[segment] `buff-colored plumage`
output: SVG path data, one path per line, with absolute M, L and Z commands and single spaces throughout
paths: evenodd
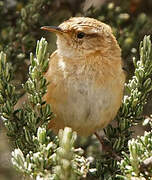
M 122 69 L 121 55 L 121 51 L 115 38 L 112 33 L 111 28 L 107 25 L 91 18 L 75 17 L 63 22 L 58 28 L 50 27 L 44 27 L 42 28 L 57 33 L 57 49 L 51 56 L 48 70 L 45 75 L 46 78 L 49 83 L 47 92 L 44 98 L 46 102 L 50 104 L 55 115 L 55 118 L 51 121 L 49 126 L 56 132 L 61 128 L 68 126 L 81 135 L 87 136 L 93 133 L 99 129 L 104 128 L 110 121 L 114 119 L 121 104 L 125 79 L 125 75 Z M 78 33 L 82 32 L 84 36 L 79 38 Z

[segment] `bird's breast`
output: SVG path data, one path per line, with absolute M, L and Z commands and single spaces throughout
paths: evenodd
M 82 135 L 88 135 L 96 131 L 96 129 L 105 127 L 108 123 L 115 116 L 118 109 L 120 107 L 123 89 L 124 80 L 119 71 L 119 75 L 112 72 L 108 73 L 110 66 L 105 66 L 101 67 L 100 64 L 95 64 L 91 66 L 90 64 L 74 62 L 74 63 L 67 62 L 62 59 L 58 59 L 58 63 L 52 65 L 49 70 L 49 73 L 47 73 L 46 77 L 50 82 L 48 87 L 48 91 L 45 97 L 46 101 L 52 105 L 52 109 L 56 115 L 55 124 L 56 127 L 62 128 L 65 126 L 69 126 Z

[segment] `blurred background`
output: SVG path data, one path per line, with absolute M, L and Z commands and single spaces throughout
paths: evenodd
M 58 25 L 65 20 L 74 16 L 85 16 L 92 17 L 111 25 L 112 28 L 122 50 L 122 56 L 125 68 L 128 74 L 128 79 L 132 76 L 134 69 L 132 61 L 132 57 L 138 57 L 138 49 L 140 41 L 142 40 L 145 34 L 152 34 L 152 0 L 130 0 L 126 1 L 116 0 L 112 1 L 108 0 L 55 0 L 57 1 L 49 0 L 0 0 L 0 51 L 3 50 L 7 55 L 7 57 L 14 67 L 14 74 L 15 78 L 14 83 L 16 86 L 18 91 L 18 95 L 21 96 L 24 94 L 21 84 L 25 82 L 27 78 L 29 62 L 29 56 L 30 52 L 34 52 L 37 40 L 41 38 L 42 36 L 46 38 L 49 43 L 49 51 L 50 55 L 56 48 L 56 38 L 54 34 L 43 32 L 39 27 L 46 25 Z M 11 153 L 12 147 L 8 137 L 7 136 L 1 119 L 0 124 L 0 180 L 14 180 L 25 179 L 13 169 L 11 163 Z M 87 154 L 96 152 L 97 144 L 93 140 L 94 137 L 89 137 L 88 139 L 78 138 L 78 142 L 83 148 Z M 152 109 L 151 96 L 147 105 L 145 108 L 145 114 L 152 114 Z

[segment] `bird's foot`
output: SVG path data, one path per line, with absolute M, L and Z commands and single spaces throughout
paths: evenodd
M 120 156 L 117 155 L 116 152 L 113 151 L 112 147 L 108 146 L 110 145 L 105 144 L 104 139 L 103 141 L 102 137 L 99 136 L 97 132 L 94 133 L 97 138 L 102 146 L 102 150 L 107 153 L 108 151 L 116 160 L 120 160 L 121 159 Z

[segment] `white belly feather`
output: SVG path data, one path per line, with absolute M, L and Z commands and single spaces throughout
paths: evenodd
M 113 72 L 112 71 L 113 67 L 106 64 L 101 65 L 97 68 L 101 71 L 96 70 L 97 67 L 85 65 L 84 61 L 80 62 L 75 61 L 74 64 L 66 62 L 60 57 L 56 67 L 53 61 L 46 75 L 47 78 L 50 82 L 50 87 L 48 87 L 49 91 L 53 94 L 49 97 L 49 92 L 46 96 L 48 104 L 49 102 L 52 106 L 52 110 L 55 111 L 56 115 L 55 121 L 56 127 L 63 128 L 61 127 L 67 126 L 71 127 L 81 135 L 89 135 L 93 133 L 98 129 L 103 128 L 115 117 L 118 110 L 121 104 L 121 102 L 125 77 L 121 69 L 121 65 L 118 63 L 117 71 Z M 103 74 L 106 70 L 109 76 Z M 109 63 L 110 65 L 113 63 Z M 104 69 L 102 72 L 102 68 Z M 109 72 L 113 73 L 111 74 Z
M 105 127 L 114 117 L 119 107 L 117 103 L 119 98 L 122 93 L 122 89 L 120 89 L 120 92 L 115 92 L 115 88 L 119 83 L 115 82 L 118 80 L 112 82 L 106 83 L 103 88 L 103 86 L 96 86 L 95 80 L 94 79 L 80 78 L 74 79 L 71 77 L 65 79 L 64 85 L 67 89 L 67 99 L 65 103 L 64 104 L 60 104 L 59 109 L 62 115 L 62 117 L 64 121 L 65 126 L 69 126 L 81 134 L 89 134 L 95 131 L 96 129 Z M 62 91 L 62 88 L 59 90 Z

